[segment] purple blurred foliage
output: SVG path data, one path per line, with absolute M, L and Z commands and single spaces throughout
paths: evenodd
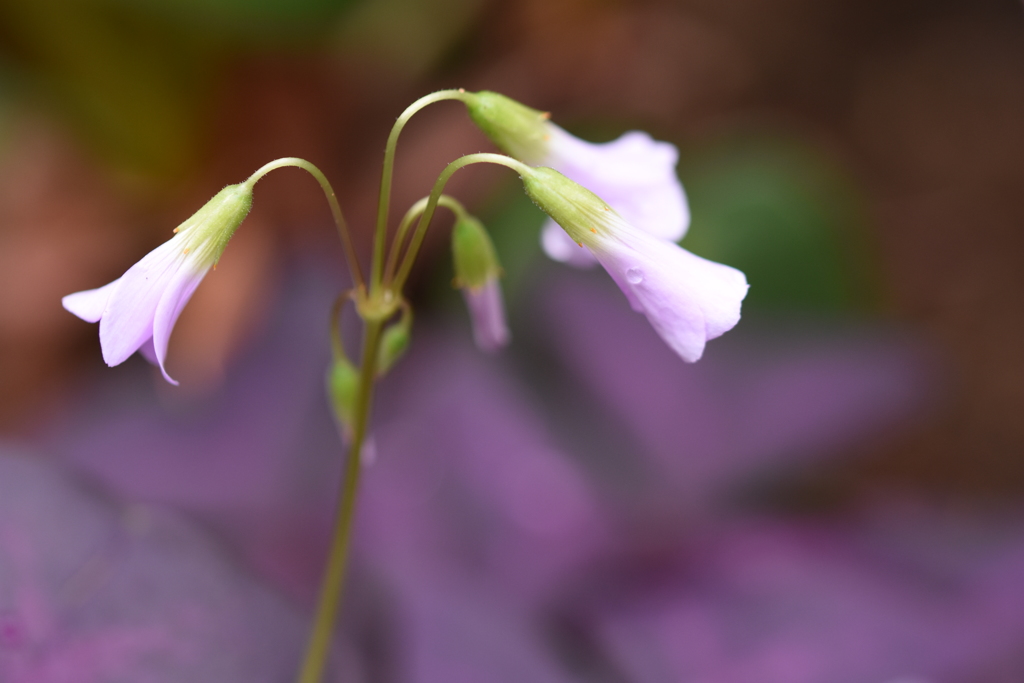
M 1024 534 L 997 533 L 984 554 L 920 523 L 891 529 L 905 515 L 880 508 L 879 520 L 800 524 L 729 510 L 731 490 L 767 473 L 842 454 L 847 445 L 925 410 L 936 384 L 922 352 L 899 336 L 858 327 L 843 334 L 793 329 L 773 336 L 753 325 L 713 344 L 701 364 L 683 365 L 613 289 L 571 274 L 547 282 L 529 335 L 554 349 L 545 366 L 530 353 L 487 357 L 474 350 L 468 336 L 420 323 L 410 352 L 382 385 L 373 430 L 377 456 L 365 473 L 342 639 L 372 680 L 413 682 L 627 680 L 640 683 L 683 680 L 816 682 L 879 680 L 900 675 L 949 676 L 1004 655 L 1011 643 L 1024 642 L 1024 593 L 1012 582 L 1024 565 Z M 316 265 L 305 264 L 284 293 L 276 321 L 231 372 L 221 393 L 190 409 L 167 409 L 141 364 L 104 376 L 98 398 L 84 403 L 47 448 L 129 499 L 171 504 L 209 523 L 252 569 L 304 604 L 312 604 L 325 553 L 342 454 L 323 396 L 323 374 L 329 357 L 324 324 L 335 286 Z M 619 434 L 603 447 L 635 462 L 643 476 L 632 483 L 617 481 L 601 461 L 563 428 L 574 421 L 598 435 Z M 572 411 L 577 391 L 544 395 L 565 378 L 590 393 L 582 423 Z
M 219 547 L 197 528 L 174 513 L 148 506 L 116 504 L 83 487 L 54 463 L 5 451 L 0 454 L 0 679 L 6 683 L 188 683 L 281 682 L 291 679 L 307 628 L 299 612 L 225 558 Z
M 855 683 L 863 681 L 977 681 L 978 673 L 1016 654 L 1024 641 L 1024 590 L 1019 579 L 1024 569 L 1024 525 L 1018 514 L 1001 532 L 993 535 L 993 520 L 943 519 L 933 512 L 908 516 L 891 509 L 884 517 L 885 526 L 826 527 L 761 520 L 723 529 L 695 540 L 677 558 L 676 571 L 668 581 L 643 582 L 643 572 L 626 572 L 596 588 L 601 606 L 588 613 L 598 640 L 631 682 L 646 683 L 695 680 L 723 683 Z M 947 562 L 934 562 L 936 554 L 946 555 Z
M 749 480 L 837 455 L 851 444 L 923 413 L 935 402 L 937 365 L 920 342 L 894 330 L 853 323 L 834 325 L 795 320 L 761 326 L 756 318 L 709 345 L 705 358 L 694 364 L 682 364 L 649 327 L 607 283 L 561 273 L 546 283 L 542 311 L 547 332 L 543 340 L 554 347 L 571 380 L 592 393 L 604 414 L 621 423 L 635 447 L 630 456 L 639 457 L 649 470 L 642 494 L 648 504 L 680 501 L 691 510 L 715 504 L 729 489 Z
M 175 404 L 151 382 L 150 371 L 140 361 L 118 373 L 107 373 L 60 429 L 54 429 L 47 449 L 131 499 L 173 505 L 207 521 L 259 571 L 297 597 L 310 599 L 315 591 L 324 542 L 329 532 L 329 509 L 342 468 L 341 450 L 325 404 L 323 375 L 329 359 L 324 312 L 329 309 L 334 283 L 323 278 L 323 269 L 313 266 L 294 278 L 264 337 L 239 360 L 219 393 L 197 399 L 191 404 Z

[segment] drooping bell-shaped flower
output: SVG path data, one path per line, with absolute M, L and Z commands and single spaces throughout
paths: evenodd
M 552 168 L 599 195 L 629 224 L 661 239 L 677 241 L 683 237 L 689 225 L 690 215 L 685 192 L 676 174 L 678 151 L 673 144 L 655 140 L 642 131 L 631 131 L 608 143 L 594 144 L 575 137 L 548 120 L 547 114 L 528 107 L 497 93 L 485 92 L 465 94 L 465 101 L 471 117 L 499 148 L 514 157 L 529 164 Z M 541 241 L 545 252 L 553 259 L 581 267 L 592 266 L 596 261 L 591 252 L 576 245 L 552 219 L 542 229 Z
M 501 268 L 492 242 L 481 222 L 471 216 L 463 214 L 458 216 L 452 232 L 453 263 L 455 272 L 454 284 L 462 290 L 470 314 L 475 342 L 479 348 L 485 351 L 495 351 L 509 342 L 510 336 L 505 319 L 500 283 Z
M 695 256 L 671 241 L 660 239 L 628 223 L 597 195 L 550 168 L 536 168 L 523 175 L 524 188 L 534 202 L 563 228 L 570 239 L 588 250 L 613 278 L 636 311 L 644 314 L 662 339 L 685 361 L 693 362 L 700 359 L 707 341 L 719 336 L 736 325 L 740 318 L 741 304 L 749 288 L 742 271 Z
M 116 280 L 100 288 L 73 293 L 62 298 L 63 308 L 88 322 L 98 322 L 103 360 L 110 366 L 118 365 L 137 351 L 159 367 L 165 379 L 172 384 L 178 383 L 167 374 L 165 361 L 169 339 L 176 320 L 209 269 L 215 265 L 232 235 L 250 210 L 252 202 L 252 185 L 245 183 L 225 187 L 197 212 L 177 228 L 173 237 L 149 253 Z

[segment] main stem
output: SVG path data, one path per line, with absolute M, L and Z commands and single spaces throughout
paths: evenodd
M 320 683 L 328 657 L 345 578 L 359 482 L 362 466 L 361 455 L 370 415 L 383 321 L 374 319 L 365 320 L 365 326 L 359 384 L 352 438 L 347 458 L 345 474 L 342 482 L 329 558 L 323 579 L 313 629 L 297 683 Z

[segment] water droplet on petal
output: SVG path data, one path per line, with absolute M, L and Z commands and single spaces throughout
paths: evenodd
M 626 278 L 629 283 L 634 285 L 639 284 L 644 280 L 644 274 L 642 270 L 634 267 L 635 268 L 629 268 L 626 272 Z

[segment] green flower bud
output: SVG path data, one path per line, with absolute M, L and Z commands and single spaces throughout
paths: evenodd
M 405 303 L 400 319 L 383 331 L 378 354 L 377 371 L 378 376 L 384 376 L 404 354 L 409 346 L 411 338 L 412 316 L 411 309 Z
M 482 91 L 478 93 L 466 93 L 463 99 L 472 120 L 491 140 L 501 150 L 515 158 L 530 164 L 540 164 L 547 158 L 550 136 L 549 114 L 528 107 L 503 95 L 489 91 Z
M 563 228 L 572 240 L 581 245 L 592 244 L 595 238 L 605 236 L 609 229 L 610 218 L 617 215 L 606 202 L 589 190 L 551 168 L 539 167 L 522 176 L 525 191 L 535 204 Z
M 455 276 L 454 283 L 459 288 L 478 290 L 491 280 L 501 277 L 501 269 L 493 244 L 486 230 L 480 221 L 470 215 L 460 215 L 457 220 L 452 232 L 452 247 Z
M 359 383 L 359 371 L 349 362 L 343 358 L 338 358 L 333 361 L 327 375 L 327 390 L 336 416 L 344 432 L 350 433 L 354 426 L 355 408 Z

